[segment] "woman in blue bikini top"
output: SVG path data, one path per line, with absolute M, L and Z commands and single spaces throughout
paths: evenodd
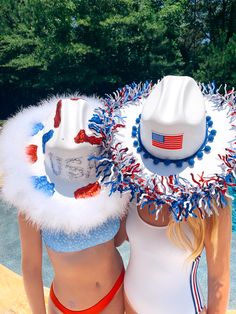
M 88 157 L 98 153 L 102 148 L 103 136 L 94 136 L 88 127 L 89 120 L 95 108 L 102 105 L 99 101 L 93 98 L 81 97 L 58 99 L 54 98 L 44 102 L 39 106 L 23 110 L 7 122 L 3 129 L 0 137 L 1 151 L 1 164 L 4 175 L 3 195 L 7 200 L 19 209 L 19 225 L 22 253 L 22 269 L 25 287 L 32 314 L 46 314 L 42 278 L 42 239 L 45 244 L 54 270 L 54 278 L 51 286 L 48 310 L 50 314 L 63 313 L 107 313 L 120 314 L 124 312 L 123 303 L 123 283 L 124 271 L 122 260 L 115 245 L 119 243 L 118 231 L 120 227 L 120 219 L 126 209 L 127 197 L 115 194 L 110 197 L 105 185 L 96 177 L 96 162 Z

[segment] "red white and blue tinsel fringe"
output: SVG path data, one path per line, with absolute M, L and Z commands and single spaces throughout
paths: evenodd
M 142 98 L 146 98 L 150 93 L 153 87 L 152 81 L 143 83 L 127 85 L 102 99 L 104 106 L 97 109 L 96 112 L 90 121 L 89 127 L 99 136 L 103 136 L 103 145 L 104 149 L 99 156 L 93 157 L 98 161 L 97 172 L 97 176 L 102 176 L 105 183 L 110 189 L 111 194 L 117 191 L 122 193 L 127 192 L 131 193 L 132 198 L 137 197 L 139 206 L 152 205 L 152 212 L 157 215 L 161 211 L 163 204 L 169 204 L 173 215 L 176 220 L 180 221 L 189 217 L 202 217 L 209 216 L 219 208 L 226 206 L 228 194 L 227 192 L 229 187 L 234 188 L 236 185 L 236 139 L 234 138 L 225 150 L 225 155 L 219 155 L 219 159 L 222 161 L 219 173 L 213 176 L 204 177 L 204 173 L 198 179 L 192 175 L 192 182 L 176 175 L 167 177 L 155 175 L 152 178 L 143 174 L 141 166 L 137 161 L 134 154 L 129 152 L 128 147 L 123 147 L 121 143 L 115 141 L 115 135 L 119 128 L 125 127 L 125 117 L 121 117 L 120 110 L 128 106 L 136 105 Z M 203 94 L 208 100 L 212 102 L 217 110 L 226 110 L 232 129 L 236 131 L 236 93 L 234 89 L 227 91 L 226 85 L 217 89 L 213 83 L 207 85 L 203 84 L 199 84 Z

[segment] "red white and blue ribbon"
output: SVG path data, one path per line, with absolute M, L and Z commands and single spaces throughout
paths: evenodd
M 197 276 L 197 272 L 201 256 L 199 256 L 193 261 L 190 276 L 190 285 L 191 293 L 196 314 L 200 314 L 204 308 L 204 305 L 201 293 L 198 285 Z

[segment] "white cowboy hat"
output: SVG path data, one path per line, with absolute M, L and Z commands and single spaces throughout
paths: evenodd
M 227 187 L 235 185 L 235 127 L 233 123 L 235 116 L 235 91 L 231 91 L 222 96 L 218 92 L 214 93 L 211 88 L 208 93 L 206 87 L 202 86 L 202 93 L 196 82 L 190 77 L 167 76 L 152 87 L 149 83 L 135 85 L 119 90 L 104 101 L 109 109 L 109 124 L 118 125 L 111 142 L 112 157 L 107 156 L 106 162 L 104 152 L 97 160 L 101 159 L 100 172 L 106 170 L 106 176 L 110 176 L 111 191 L 122 190 L 122 185 L 127 179 L 133 196 L 138 191 L 138 197 L 142 205 L 151 203 L 156 205 L 156 214 L 160 210 L 163 204 L 168 203 L 176 219 L 180 220 L 189 216 L 195 216 L 195 211 L 199 210 L 202 216 L 206 213 L 210 215 L 216 209 L 211 199 L 215 199 L 218 206 L 224 206 L 226 201 Z M 133 173 L 127 177 L 123 170 L 132 164 Z M 102 118 L 98 110 L 95 114 L 107 125 L 108 117 Z M 94 119 L 94 125 L 102 126 L 101 121 L 98 125 Z
M 0 155 L 0 166 L 4 176 L 2 194 L 5 200 L 17 207 L 21 213 L 25 214 L 27 218 L 41 228 L 57 230 L 61 230 L 68 233 L 73 232 L 86 232 L 110 218 L 119 217 L 123 215 L 127 201 L 127 196 L 121 197 L 120 193 L 109 196 L 109 190 L 101 182 L 101 178 L 96 177 L 96 162 L 89 159 L 90 155 L 97 155 L 102 149 L 103 135 L 95 136 L 92 131 L 88 129 L 89 119 L 93 113 L 95 108 L 102 105 L 98 99 L 81 96 L 72 97 L 56 97 L 42 102 L 40 106 L 36 106 L 25 109 L 7 121 L 1 132 L 0 139 L 1 150 Z

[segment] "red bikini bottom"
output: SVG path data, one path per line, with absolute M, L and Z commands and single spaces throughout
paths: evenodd
M 92 306 L 84 310 L 71 310 L 62 305 L 55 295 L 53 288 L 53 285 L 51 285 L 50 292 L 50 297 L 52 301 L 58 310 L 59 310 L 64 314 L 92 314 L 98 314 L 102 312 L 105 308 L 111 301 L 121 286 L 124 280 L 124 276 L 125 272 L 124 267 L 114 285 L 108 294 L 99 301 L 99 302 Z

